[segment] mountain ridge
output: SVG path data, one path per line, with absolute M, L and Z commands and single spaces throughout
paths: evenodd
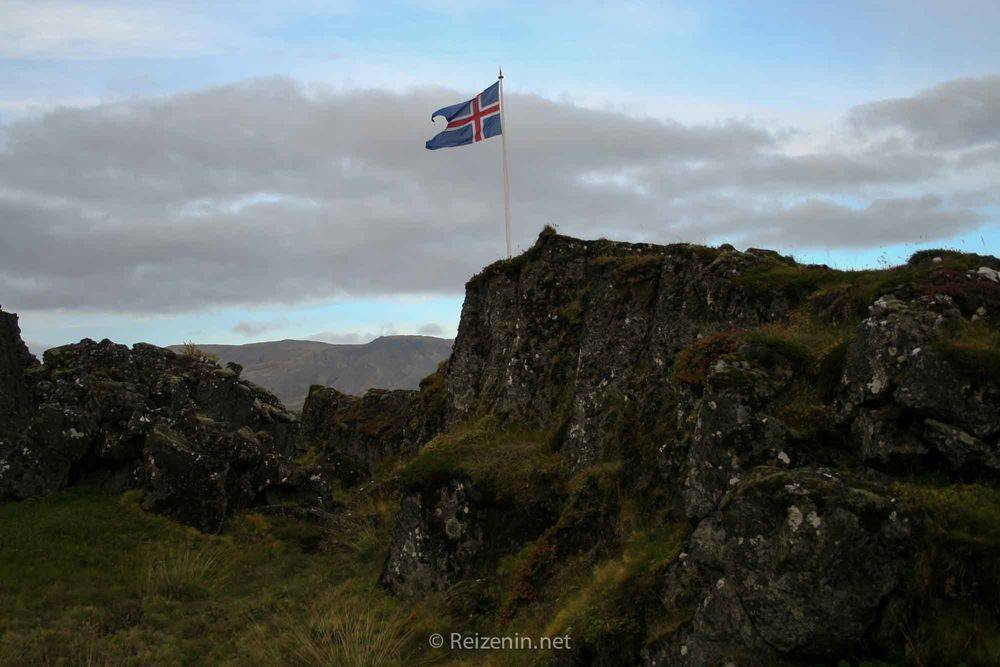
M 237 363 L 243 367 L 243 377 L 273 392 L 291 410 L 301 410 L 311 385 L 331 386 L 347 394 L 359 395 L 372 388 L 385 389 L 416 389 L 421 379 L 430 374 L 450 353 L 454 340 L 431 336 L 402 334 L 380 336 L 366 343 L 331 343 L 313 340 L 285 339 L 233 345 L 205 343 L 195 343 L 199 350 L 218 358 L 222 363 Z M 172 345 L 167 348 L 180 353 L 184 345 Z

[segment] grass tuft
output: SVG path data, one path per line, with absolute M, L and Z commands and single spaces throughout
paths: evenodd
M 267 624 L 259 624 L 254 627 L 248 651 L 256 660 L 269 664 L 294 665 L 300 667 L 328 667 L 332 665 L 347 667 L 367 667 L 421 664 L 413 651 L 415 629 L 412 615 L 397 611 L 387 611 L 375 600 L 359 600 L 333 596 L 314 605 L 303 622 L 301 615 L 293 611 L 281 612 Z
M 218 362 L 218 356 L 207 353 L 202 350 L 192 341 L 188 340 L 182 344 L 181 355 L 199 361 L 203 361 Z
M 226 572 L 222 566 L 220 553 L 210 548 L 193 548 L 189 546 L 174 548 L 149 562 L 144 573 L 142 588 L 144 596 L 160 596 L 175 600 L 191 600 L 206 597 L 216 591 L 223 582 Z

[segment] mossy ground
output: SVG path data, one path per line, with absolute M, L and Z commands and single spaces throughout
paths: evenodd
M 545 431 L 523 429 L 501 428 L 494 417 L 486 417 L 475 422 L 463 425 L 439 435 L 423 446 L 417 456 L 405 465 L 400 474 L 402 485 L 408 489 L 435 488 L 454 478 L 466 476 L 490 492 L 499 500 L 531 504 L 530 494 L 558 483 L 563 473 L 560 457 L 549 449 L 549 437 Z
M 906 264 L 889 268 L 848 271 L 837 270 L 824 266 L 800 265 L 785 261 L 763 263 L 736 278 L 736 283 L 753 292 L 782 292 L 791 297 L 807 296 L 811 313 L 824 321 L 840 324 L 854 324 L 866 316 L 868 307 L 880 296 L 900 289 L 917 294 L 948 293 L 968 312 L 974 311 L 981 299 L 993 300 L 1000 292 L 982 281 L 966 279 L 965 273 L 985 265 L 995 267 L 996 259 L 941 250 L 920 252 L 913 255 Z

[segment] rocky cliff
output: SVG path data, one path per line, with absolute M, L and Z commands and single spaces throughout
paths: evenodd
M 5 313 L 0 306 L 0 436 L 18 429 L 30 414 L 32 407 L 32 398 L 25 376 L 25 371 L 38 364 L 37 360 L 30 353 L 21 339 L 17 316 L 11 313 Z
M 401 503 L 381 582 L 398 596 L 420 596 L 446 590 L 453 612 L 494 628 L 530 627 L 549 613 L 547 632 L 572 632 L 576 649 L 554 659 L 575 664 L 812 664 L 849 656 L 926 661 L 940 647 L 942 624 L 976 621 L 1000 630 L 992 559 L 1000 554 L 996 528 L 971 543 L 964 537 L 995 505 L 1000 433 L 1000 260 L 945 251 L 918 253 L 906 265 L 882 271 L 845 272 L 801 264 L 770 251 L 581 241 L 546 231 L 525 255 L 492 265 L 469 282 L 453 356 L 442 369 L 444 397 L 432 410 L 413 410 L 420 396 L 369 396 L 363 415 L 353 400 L 316 412 L 338 423 L 335 450 L 367 463 L 363 479 L 384 456 L 397 463 L 382 475 L 401 492 Z M 992 640 L 980 633 L 968 639 L 963 656 L 989 655 Z M 409 433 L 427 437 L 440 431 L 416 453 Z M 980 498 L 981 507 L 966 507 L 964 498 Z

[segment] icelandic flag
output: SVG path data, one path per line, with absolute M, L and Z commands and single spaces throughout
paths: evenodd
M 433 150 L 449 147 L 461 146 L 481 141 L 502 134 L 500 108 L 499 81 L 471 100 L 437 110 L 432 115 L 432 123 L 437 116 L 443 116 L 447 122 L 447 128 L 426 142 L 426 149 Z

